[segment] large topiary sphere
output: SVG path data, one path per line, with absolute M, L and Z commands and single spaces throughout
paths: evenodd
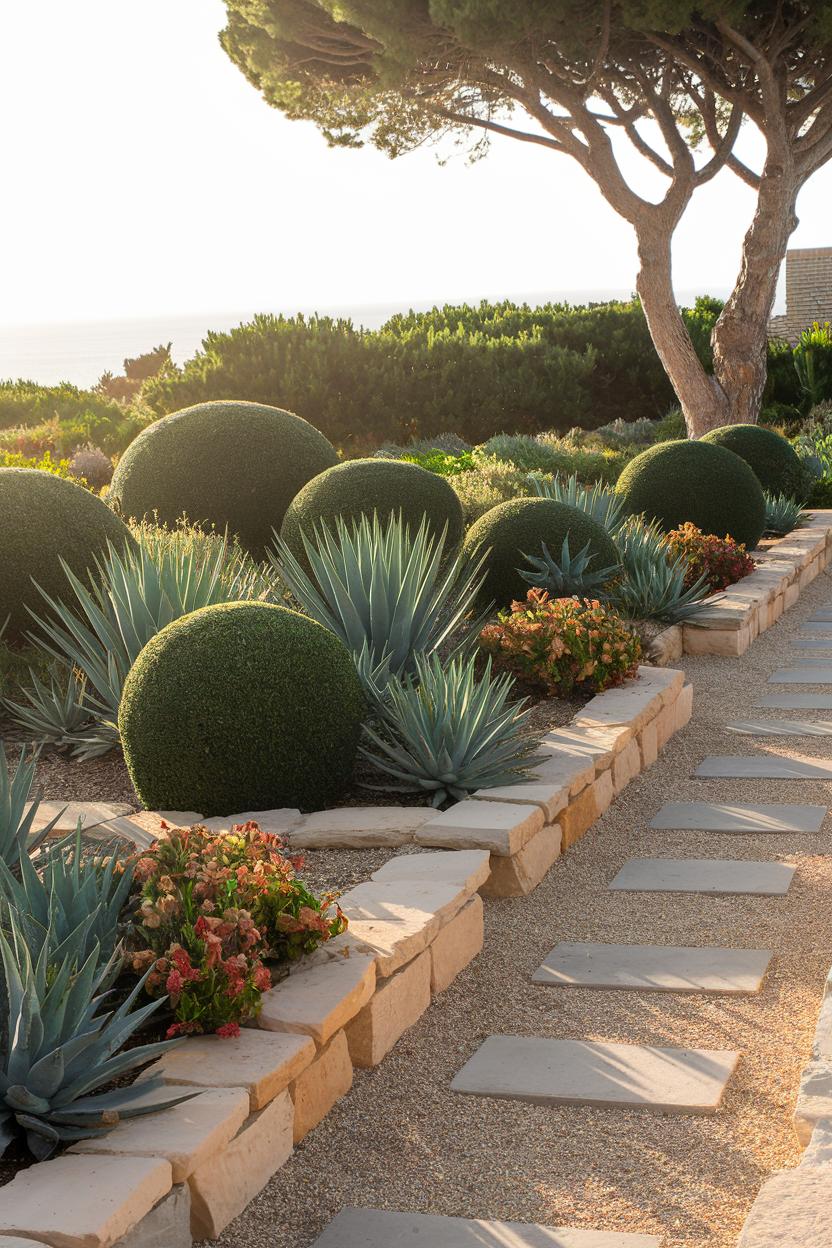
M 100 498 L 78 484 L 43 471 L 24 468 L 0 468 L 0 630 L 7 615 L 9 620 L 3 640 L 20 641 L 27 630 L 35 627 L 27 607 L 41 614 L 49 611 L 33 580 L 51 597 L 73 600 L 74 596 L 60 561 L 64 560 L 74 573 L 86 582 L 88 570 L 94 569 L 96 558 L 106 553 L 108 541 L 120 549 L 133 540 L 127 527 Z
M 287 510 L 280 534 L 296 556 L 302 558 L 304 554 L 301 532 L 312 538 L 315 524 L 322 521 L 332 530 L 336 517 L 341 516 L 347 521 L 376 511 L 381 519 L 400 511 L 411 528 L 417 529 L 426 514 L 430 528 L 438 536 L 447 524 L 446 552 L 456 548 L 462 537 L 464 522 L 462 506 L 455 492 L 445 479 L 415 464 L 389 459 L 359 459 L 344 462 L 326 470 L 300 490 Z
M 722 446 L 740 456 L 752 469 L 764 490 L 776 495 L 781 493 L 799 500 L 803 486 L 803 472 L 800 460 L 791 444 L 783 437 L 772 430 L 753 424 L 734 424 L 718 428 L 705 435 L 701 441 Z
M 123 454 L 111 483 L 110 496 L 124 516 L 138 519 L 158 517 L 159 521 L 172 526 L 184 513 L 192 523 L 208 523 L 239 537 L 244 548 L 261 557 L 295 495 L 310 479 L 338 462 L 336 451 L 323 434 L 306 421 L 287 411 L 261 404 L 237 401 L 205 402 L 169 415 L 144 429 Z
M 747 463 L 737 455 L 716 444 L 703 441 L 677 440 L 654 445 L 634 458 L 623 470 L 616 487 L 631 515 L 645 513 L 647 519 L 655 518 L 666 531 L 690 520 L 705 533 L 722 537 L 729 535 L 749 549 L 755 547 L 765 528 L 765 502 L 759 481 Z
M 523 555 L 538 556 L 544 543 L 554 559 L 560 559 L 564 539 L 568 534 L 570 555 L 575 556 L 589 543 L 593 558 L 587 571 L 618 565 L 620 561 L 615 545 L 604 527 L 584 512 L 567 504 L 543 498 L 517 498 L 496 505 L 477 520 L 468 531 L 463 547 L 463 560 L 466 564 L 491 549 L 485 565 L 485 579 L 481 593 L 482 599 L 492 599 L 501 607 L 513 600 L 524 598 L 529 588 L 517 569 L 530 569 Z
M 319 623 L 285 608 L 262 603 L 243 602 L 210 606 L 176 620 L 158 633 L 141 652 L 125 682 L 118 717 L 125 758 L 137 794 L 147 808 L 193 810 L 209 816 L 285 807 L 324 808 L 339 796 L 352 777 L 365 705 L 362 688 L 347 647 Z

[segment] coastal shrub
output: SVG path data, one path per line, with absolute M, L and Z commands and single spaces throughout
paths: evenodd
M 90 442 L 75 451 L 68 464 L 68 471 L 73 478 L 81 480 L 94 490 L 99 491 L 111 481 L 114 469 L 112 460 L 101 450 Z
M 205 403 L 178 411 L 147 427 L 122 455 L 112 480 L 109 498 L 126 519 L 152 519 L 172 526 L 184 515 L 195 523 L 207 522 L 235 537 L 253 554 L 262 555 L 295 495 L 312 477 L 337 463 L 337 453 L 324 436 L 308 422 L 288 411 L 255 403 L 226 401 Z
M 4 466 L 0 471 L 0 616 L 9 618 L 4 641 L 19 641 L 34 622 L 27 608 L 38 611 L 43 605 L 41 590 L 57 600 L 72 594 L 63 563 L 78 577 L 84 579 L 110 543 L 119 551 L 134 543 L 128 528 L 100 499 L 78 484 L 45 471 Z
M 500 504 L 484 514 L 468 531 L 463 547 L 463 562 L 476 560 L 489 550 L 480 597 L 484 600 L 492 599 L 499 605 L 506 606 L 513 598 L 524 598 L 528 587 L 521 569 L 527 569 L 526 556 L 537 557 L 545 544 L 551 552 L 561 553 L 564 540 L 568 537 L 570 549 L 576 554 L 589 544 L 590 570 L 617 565 L 618 556 L 614 543 L 604 527 L 581 510 L 550 499 L 524 497 Z
M 110 398 L 65 382 L 55 386 L 48 386 L 25 380 L 0 380 L 0 431 L 17 426 L 33 426 L 52 421 L 71 421 L 86 431 L 83 440 L 87 440 L 101 423 L 117 424 L 124 417 L 124 409 Z
M 385 522 L 392 514 L 399 515 L 416 530 L 426 515 L 430 534 L 436 538 L 445 533 L 445 546 L 449 553 L 457 548 L 462 536 L 464 521 L 461 503 L 448 481 L 418 465 L 396 460 L 374 459 L 358 459 L 344 462 L 322 472 L 301 489 L 288 507 L 280 533 L 281 538 L 299 561 L 305 561 L 302 533 L 310 540 L 314 539 L 315 526 L 323 523 L 332 530 L 337 516 L 348 522 L 375 513 Z
M 466 525 L 469 526 L 493 507 L 510 499 L 528 496 L 530 492 L 528 474 L 517 469 L 513 464 L 495 459 L 477 459 L 477 468 L 449 477 L 449 482 L 460 500 L 463 510 Z
M 672 560 L 681 559 L 686 564 L 685 586 L 689 588 L 703 579 L 711 593 L 719 592 L 752 572 L 755 566 L 754 560 L 747 554 L 744 546 L 730 538 L 721 538 L 713 534 L 705 534 L 692 523 L 688 522 L 666 534 L 667 549 Z
M 144 647 L 125 681 L 119 713 L 119 727 L 128 769 L 140 799 L 147 809 L 197 810 L 207 816 L 281 807 L 324 808 L 337 799 L 352 778 L 365 700 L 351 656 L 343 643 L 319 623 L 286 608 L 263 603 L 239 602 L 206 607 L 169 624 Z
M 597 693 L 618 684 L 636 673 L 642 653 L 640 640 L 616 613 L 595 600 L 568 598 L 551 599 L 545 590 L 532 588 L 522 600 L 513 601 L 511 608 L 500 612 L 496 621 L 483 629 L 479 639 L 481 648 L 491 657 L 495 665 L 549 694 L 570 694 L 576 687 Z
M 753 424 L 736 424 L 717 428 L 704 435 L 702 441 L 722 446 L 740 456 L 752 468 L 764 491 L 796 498 L 800 496 L 803 483 L 803 474 L 800 461 L 794 449 L 786 439 L 770 429 Z
M 623 471 L 616 487 L 630 515 L 644 515 L 647 520 L 655 519 L 667 532 L 690 520 L 704 533 L 732 537 L 750 550 L 756 546 L 765 528 L 765 503 L 762 488 L 753 471 L 739 456 L 721 446 L 703 441 L 673 440 L 652 446 L 633 459 Z

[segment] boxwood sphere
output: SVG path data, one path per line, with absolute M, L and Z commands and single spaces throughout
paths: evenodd
M 365 704 L 362 689 L 350 654 L 340 640 L 314 620 L 282 607 L 252 601 L 210 606 L 178 619 L 163 629 L 142 650 L 126 679 L 118 717 L 125 759 L 137 794 L 148 809 L 194 810 L 208 816 L 282 807 L 323 808 L 339 796 L 352 777 Z
M 287 510 L 280 534 L 296 556 L 303 559 L 304 551 L 301 532 L 312 538 L 316 523 L 324 521 L 331 530 L 338 515 L 348 520 L 376 511 L 381 519 L 400 511 L 411 528 L 417 529 L 426 514 L 433 534 L 440 534 L 447 523 L 446 552 L 459 546 L 464 527 L 462 505 L 454 490 L 444 478 L 410 462 L 386 459 L 356 459 L 328 468 L 299 491 Z
M 761 485 L 748 464 L 732 452 L 712 442 L 680 440 L 657 444 L 638 455 L 625 468 L 615 486 L 630 514 L 645 514 L 647 519 L 655 518 L 666 531 L 689 520 L 705 533 L 724 537 L 728 534 L 750 550 L 757 545 L 765 527 L 765 502 Z
M 109 494 L 125 517 L 152 519 L 156 513 L 160 522 L 172 525 L 184 514 L 193 523 L 207 522 L 238 537 L 244 547 L 256 556 L 262 556 L 293 497 L 310 479 L 339 461 L 336 451 L 323 434 L 302 418 L 276 407 L 241 401 L 218 401 L 199 404 L 170 414 L 149 426 L 132 442 L 118 463 Z
M 0 629 L 6 616 L 10 615 L 3 641 L 21 641 L 25 632 L 35 626 L 27 607 L 41 614 L 49 610 L 33 582 L 37 582 L 50 597 L 75 599 L 60 561 L 64 560 L 76 575 L 86 582 L 88 570 L 94 569 L 96 559 L 106 552 L 108 541 L 119 549 L 134 540 L 126 526 L 100 498 L 78 484 L 43 471 L 25 468 L 0 468 Z
M 615 545 L 604 527 L 581 510 L 554 500 L 530 497 L 509 500 L 493 507 L 477 520 L 468 531 L 463 547 L 463 562 L 474 560 L 486 549 L 491 551 L 485 566 L 485 579 L 481 593 L 483 600 L 492 599 L 501 607 L 526 596 L 529 586 L 517 569 L 531 570 L 522 556 L 538 556 L 544 543 L 553 557 L 559 561 L 564 539 L 568 534 L 570 554 L 574 556 L 589 543 L 593 558 L 588 570 L 617 565 L 620 561 Z
M 718 428 L 705 435 L 702 441 L 722 446 L 740 456 L 752 469 L 764 490 L 775 494 L 783 494 L 799 500 L 803 484 L 803 474 L 801 462 L 794 449 L 786 439 L 772 430 L 753 424 L 734 424 Z

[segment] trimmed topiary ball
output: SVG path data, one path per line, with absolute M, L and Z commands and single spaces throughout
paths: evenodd
M 287 510 L 280 534 L 297 558 L 303 559 L 304 553 L 301 531 L 312 539 L 315 524 L 324 521 L 332 531 L 337 515 L 349 520 L 376 511 L 382 521 L 393 513 L 402 512 L 405 522 L 416 530 L 426 514 L 432 532 L 439 536 L 447 523 L 446 552 L 454 550 L 460 542 L 464 527 L 462 506 L 455 492 L 445 479 L 415 464 L 387 459 L 358 459 L 341 463 L 324 471 L 299 492 Z
M 560 559 L 564 539 L 568 534 L 570 556 L 575 557 L 589 542 L 592 559 L 587 571 L 616 565 L 621 561 L 616 548 L 606 529 L 584 512 L 567 504 L 543 498 L 520 498 L 506 501 L 490 509 L 473 524 L 467 534 L 463 547 L 464 563 L 474 559 L 487 549 L 491 551 L 485 565 L 485 579 L 481 593 L 483 600 L 492 599 L 501 607 L 516 599 L 524 599 L 529 586 L 517 569 L 529 570 L 523 555 L 538 556 L 544 542 L 555 561 Z
M 158 633 L 141 652 L 126 679 L 118 717 L 125 759 L 137 794 L 148 809 L 195 810 L 209 816 L 285 807 L 324 808 L 340 795 L 352 777 L 366 703 L 352 658 L 343 643 L 317 622 L 285 608 L 264 603 L 246 602 L 209 606 L 174 621 Z
M 21 641 L 25 632 L 35 626 L 27 607 L 40 614 L 49 610 L 33 581 L 37 582 L 50 597 L 71 599 L 72 591 L 60 561 L 64 560 L 76 575 L 86 581 L 88 571 L 94 569 L 97 557 L 105 553 L 108 541 L 119 549 L 134 540 L 127 527 L 100 498 L 76 483 L 41 470 L 22 468 L 0 468 L 0 630 L 6 617 L 10 617 L 3 639 L 7 641 Z
M 130 445 L 119 462 L 111 484 L 110 497 L 125 518 L 152 519 L 156 514 L 161 523 L 173 526 L 183 514 L 193 523 L 207 522 L 238 537 L 242 545 L 255 556 L 262 556 L 294 496 L 310 479 L 338 462 L 336 451 L 323 434 L 306 421 L 287 411 L 261 404 L 238 401 L 219 401 L 199 404 L 168 415 L 146 428 Z
M 735 424 L 721 427 L 711 431 L 703 437 L 702 441 L 722 446 L 740 456 L 752 469 L 764 490 L 776 495 L 783 494 L 796 499 L 800 499 L 803 486 L 803 472 L 801 462 L 792 446 L 784 437 L 770 429 L 753 424 Z
M 630 514 L 644 514 L 648 520 L 655 518 L 667 532 L 690 520 L 704 533 L 724 537 L 728 535 L 752 550 L 759 540 L 765 527 L 765 502 L 762 488 L 755 474 L 743 459 L 721 446 L 703 441 L 677 440 L 654 445 L 634 458 L 624 469 L 615 488 Z

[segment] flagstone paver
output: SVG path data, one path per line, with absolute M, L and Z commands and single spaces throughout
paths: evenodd
M 726 730 L 740 735 L 761 736 L 816 736 L 821 737 L 832 736 L 832 721 L 824 721 L 770 718 L 770 719 L 732 721 L 726 725 Z
M 660 1248 L 661 1240 L 651 1235 L 620 1233 L 562 1227 L 558 1228 L 518 1222 L 500 1222 L 373 1209 L 344 1208 L 329 1224 L 311 1248 Z
M 780 804 L 753 805 L 707 802 L 671 802 L 664 805 L 650 823 L 651 828 L 665 830 L 694 830 L 741 833 L 746 832 L 816 832 L 820 830 L 826 813 L 826 807 L 814 805 Z
M 670 992 L 737 993 L 755 993 L 759 991 L 771 957 L 770 951 L 711 947 L 683 947 L 573 942 L 561 942 L 555 947 L 532 977 L 533 982 L 552 986 Z
M 812 617 L 803 622 L 800 626 L 800 633 L 832 633 L 832 619 L 828 620 L 822 620 Z
M 627 861 L 608 886 L 614 890 L 630 891 L 700 893 L 718 895 L 784 896 L 788 890 L 796 869 L 788 863 L 739 860 L 639 858 Z
M 670 1048 L 505 1035 L 489 1037 L 452 1080 L 452 1091 L 502 1099 L 517 1099 L 537 1104 L 585 1104 L 614 1107 L 623 1106 L 661 1112 L 703 1114 L 715 1112 L 741 1055 L 737 1051 Z
M 696 769 L 695 775 L 705 778 L 799 779 L 832 779 L 832 760 L 816 759 L 763 754 L 751 756 L 707 756 Z
M 832 650 L 832 637 L 816 637 L 812 638 L 801 638 L 795 639 L 792 643 L 796 649 L 803 650 L 817 650 L 819 651 Z
M 815 709 L 820 710 L 832 710 L 832 694 L 793 692 L 781 692 L 762 695 L 754 704 L 757 708 L 765 708 L 791 710 Z
M 828 664 L 824 665 L 819 664 L 811 669 L 798 667 L 780 668 L 769 676 L 768 683 L 775 684 L 832 684 L 832 665 Z

